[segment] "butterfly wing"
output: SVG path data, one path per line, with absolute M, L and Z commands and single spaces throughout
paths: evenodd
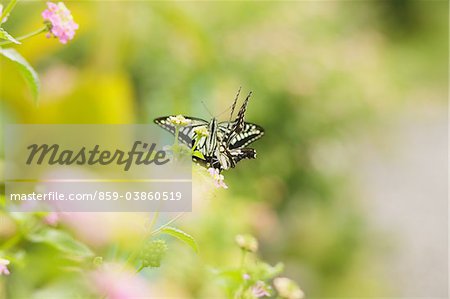
M 264 135 L 264 129 L 260 126 L 252 123 L 244 122 L 240 133 L 236 132 L 229 129 L 229 122 L 220 122 L 219 125 L 219 131 L 221 131 L 224 136 L 228 136 L 228 148 L 233 149 L 242 148 L 247 146 L 259 139 Z M 234 127 L 234 123 L 230 127 Z
M 233 149 L 229 151 L 235 163 L 236 163 L 242 160 L 243 159 L 256 159 L 256 152 L 254 149 L 250 148 L 240 148 L 238 149 Z
M 202 126 L 208 125 L 207 121 L 199 118 L 193 117 L 184 117 L 192 122 L 188 125 L 180 128 L 178 135 L 178 140 L 189 147 L 193 147 L 193 141 L 195 140 L 196 136 L 193 130 L 197 127 Z M 175 126 L 169 122 L 169 116 L 165 116 L 154 119 L 154 121 L 157 125 L 175 135 Z
M 250 92 L 244 101 L 239 111 L 236 119 L 234 123 L 234 126 L 232 126 L 232 131 L 238 133 L 240 133 L 244 128 L 244 124 L 245 124 L 244 120 L 245 114 L 249 99 L 250 99 L 252 92 Z
M 212 167 L 217 168 L 221 171 L 222 170 L 226 170 L 235 167 L 238 162 L 244 159 L 256 159 L 256 151 L 251 148 L 240 148 L 238 149 L 234 149 L 228 150 L 221 152 L 214 156 L 210 163 Z
M 260 138 L 264 135 L 264 129 L 256 124 L 249 123 L 244 121 L 245 114 L 248 103 L 252 93 L 250 92 L 239 110 L 238 114 L 235 121 L 231 123 L 229 122 L 222 122 L 220 126 L 224 134 L 224 139 L 227 143 L 229 149 L 235 149 L 244 147 L 255 141 Z M 235 102 L 233 106 L 234 109 Z

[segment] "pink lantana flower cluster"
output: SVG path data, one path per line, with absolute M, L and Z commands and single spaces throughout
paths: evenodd
M 10 273 L 7 267 L 10 263 L 10 261 L 5 259 L 1 259 L 0 257 L 0 275 L 9 275 Z
M 211 176 L 214 180 L 215 186 L 218 188 L 222 188 L 226 189 L 229 187 L 225 184 L 224 180 L 224 176 L 220 174 L 219 170 L 214 168 L 209 168 L 208 171 Z
M 43 218 L 44 222 L 45 223 L 50 226 L 57 226 L 60 220 L 60 215 L 58 213 L 54 212 L 51 212 Z
M 252 295 L 257 298 L 265 297 L 269 297 L 271 295 L 270 290 L 270 286 L 266 285 L 266 283 L 262 281 L 257 281 L 255 285 L 252 288 Z
M 50 2 L 47 3 L 48 8 L 44 11 L 43 10 L 42 16 L 47 23 L 50 27 L 49 32 L 47 35 L 48 38 L 52 36 L 58 38 L 61 43 L 65 44 L 74 37 L 75 31 L 79 28 L 78 24 L 74 22 L 72 15 L 69 9 L 61 2 L 57 4 Z

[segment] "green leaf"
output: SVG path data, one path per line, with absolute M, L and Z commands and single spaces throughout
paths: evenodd
M 167 226 L 163 228 L 162 227 L 161 232 L 172 236 L 180 240 L 188 245 L 197 253 L 198 253 L 198 246 L 194 238 L 190 235 L 179 229 L 173 227 Z
M 44 229 L 27 237 L 32 242 L 40 243 L 44 243 L 49 245 L 60 251 L 77 256 L 82 257 L 90 257 L 94 255 L 94 254 L 87 246 L 76 240 L 71 236 L 67 233 L 59 230 L 53 229 Z
M 38 75 L 28 62 L 14 49 L 10 48 L 6 49 L 0 48 L 0 54 L 6 58 L 14 62 L 18 65 L 20 70 L 31 89 L 35 101 L 37 101 L 39 95 L 40 85 Z
M 16 44 L 21 44 L 20 42 L 13 37 L 6 31 L 2 28 L 0 28 L 0 39 L 6 40 Z
M 199 151 L 194 151 L 192 154 L 192 156 L 202 159 L 202 160 L 206 160 L 203 154 Z

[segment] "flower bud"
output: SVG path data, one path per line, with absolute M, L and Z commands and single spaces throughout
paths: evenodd
M 144 267 L 160 267 L 161 261 L 164 255 L 167 250 L 167 246 L 165 241 L 163 240 L 154 240 L 152 241 L 148 241 L 143 247 L 140 254 L 140 258 Z
M 258 243 L 257 239 L 250 235 L 237 235 L 235 239 L 236 242 L 239 247 L 243 250 L 251 252 L 256 252 L 258 249 Z
M 304 298 L 304 293 L 295 282 L 288 278 L 282 277 L 278 277 L 280 278 L 275 278 L 273 282 L 276 290 L 277 290 L 279 296 L 284 299 L 300 299 Z

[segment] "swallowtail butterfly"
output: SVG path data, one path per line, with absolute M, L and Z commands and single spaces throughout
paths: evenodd
M 194 146 L 197 136 L 194 129 L 203 126 L 207 128 L 209 135 L 201 138 L 197 144 L 196 149 L 202 153 L 205 159 L 193 157 L 193 160 L 203 166 L 208 168 L 212 167 L 220 171 L 235 167 L 237 163 L 243 159 L 256 159 L 256 152 L 253 148 L 246 147 L 264 135 L 264 129 L 258 125 L 244 121 L 245 112 L 251 95 L 251 91 L 244 101 L 237 115 L 235 120 L 233 120 L 233 115 L 240 92 L 239 90 L 231 108 L 231 113 L 229 121 L 218 122 L 216 118 L 212 118 L 209 122 L 200 118 L 192 117 L 184 117 L 190 120 L 190 124 L 179 129 L 178 137 L 179 141 L 191 148 Z M 175 127 L 169 120 L 170 116 L 156 118 L 154 121 L 159 126 L 175 135 Z

